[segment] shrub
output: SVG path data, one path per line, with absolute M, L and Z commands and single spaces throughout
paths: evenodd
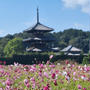
M 89 64 L 89 57 L 84 57 L 83 60 L 82 64 L 84 65 L 85 64 Z
M 23 48 L 23 43 L 21 38 L 15 38 L 11 40 L 7 43 L 7 44 L 4 49 L 4 53 L 7 57 L 11 57 L 15 54 L 23 53 L 24 47 Z

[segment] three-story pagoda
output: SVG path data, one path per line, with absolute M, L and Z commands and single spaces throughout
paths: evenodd
M 26 51 L 31 52 L 41 52 L 48 51 L 52 51 L 52 44 L 54 40 L 55 39 L 46 36 L 46 33 L 48 33 L 52 31 L 53 31 L 53 29 L 48 27 L 44 25 L 39 22 L 39 16 L 38 7 L 37 10 L 37 22 L 34 26 L 29 28 L 25 30 L 25 32 L 30 33 L 33 35 L 33 36 L 23 40 L 24 43 L 27 43 Z

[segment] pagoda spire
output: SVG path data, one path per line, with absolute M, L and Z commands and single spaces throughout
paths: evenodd
M 37 7 L 37 23 L 39 23 L 39 9 Z

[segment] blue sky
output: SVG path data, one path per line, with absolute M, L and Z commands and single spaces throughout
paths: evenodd
M 89 31 L 90 29 L 90 0 L 0 0 L 0 37 L 4 36 L 8 34 L 12 34 L 22 32 L 29 27 L 36 23 L 36 11 L 37 5 L 39 8 L 40 18 L 40 22 L 45 25 L 55 29 L 55 32 L 64 31 L 62 30 L 70 28 L 83 29 L 85 31 Z

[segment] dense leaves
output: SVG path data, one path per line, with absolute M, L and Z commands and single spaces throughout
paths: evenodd
M 87 53 L 89 49 L 89 44 L 90 36 L 90 32 L 89 31 L 85 32 L 85 31 L 74 29 L 68 29 L 66 30 L 62 31 L 64 32 L 59 31 L 61 32 L 55 32 L 46 34 L 48 38 L 49 36 L 50 38 L 54 37 L 55 39 L 55 41 L 53 46 L 58 47 L 61 49 L 62 49 L 67 46 L 70 45 L 76 46 L 78 48 L 82 49 L 84 53 Z M 4 53 L 3 52 L 5 47 L 8 42 L 9 41 L 13 39 L 14 38 L 20 38 L 24 39 L 32 36 L 32 35 L 25 32 L 21 33 L 17 33 L 13 35 L 8 34 L 8 35 L 2 38 L 0 38 L 0 56 L 4 56 Z
M 15 54 L 22 53 L 23 51 L 23 46 L 22 39 L 18 38 L 13 38 L 15 39 L 10 40 L 5 47 L 4 50 L 5 55 L 10 56 L 14 55 Z
M 86 53 L 88 52 L 89 48 L 90 32 L 85 32 L 81 30 L 73 29 L 68 29 L 66 30 L 65 30 L 62 32 L 53 33 L 53 34 L 56 38 L 56 39 L 58 42 L 58 46 L 62 49 L 67 46 L 70 45 L 76 46 L 77 47 L 81 49 Z

